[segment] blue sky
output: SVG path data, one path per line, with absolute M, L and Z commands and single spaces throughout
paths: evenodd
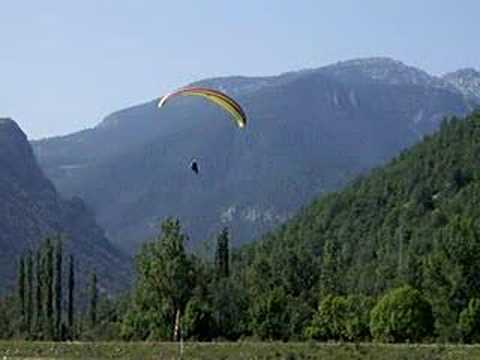
M 68 133 L 93 126 L 111 112 L 155 98 L 172 89 L 206 77 L 232 75 L 269 75 L 309 67 L 317 67 L 338 61 L 359 57 L 388 56 L 438 75 L 464 67 L 480 68 L 480 55 L 478 19 L 480 0 L 330 0 L 244 0 L 240 1 L 218 0 L 161 1 L 147 0 L 86 0 L 78 1 L 42 0 L 17 0 L 0 2 L 0 116 L 10 116 L 17 121 L 31 139 Z

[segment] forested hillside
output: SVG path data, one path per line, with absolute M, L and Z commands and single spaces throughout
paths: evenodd
M 339 296 L 364 295 L 377 298 L 392 288 L 407 284 L 419 290 L 432 305 L 435 319 L 435 335 L 452 339 L 459 335 L 459 315 L 470 304 L 474 312 L 476 298 L 480 298 L 480 284 L 478 277 L 480 264 L 480 112 L 461 120 L 453 118 L 443 122 L 440 131 L 397 157 L 387 166 L 374 170 L 366 177 L 360 178 L 340 192 L 321 197 L 300 212 L 294 219 L 256 243 L 239 251 L 236 267 L 243 263 L 247 289 L 258 299 L 277 297 L 279 293 L 289 298 L 288 304 L 295 302 L 315 308 L 328 295 Z M 298 318 L 301 307 L 295 306 L 290 314 L 290 320 Z

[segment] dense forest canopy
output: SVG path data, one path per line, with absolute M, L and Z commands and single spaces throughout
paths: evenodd
M 343 296 L 360 295 L 378 298 L 393 288 L 407 284 L 421 291 L 432 304 L 436 322 L 435 335 L 451 338 L 457 337 L 456 324 L 461 312 L 471 300 L 479 296 L 480 285 L 476 279 L 480 264 L 479 250 L 480 180 L 480 113 L 476 112 L 464 120 L 453 118 L 445 120 L 437 133 L 401 154 L 384 167 L 373 170 L 369 175 L 358 179 L 344 190 L 321 197 L 305 208 L 291 221 L 257 242 L 238 251 L 234 258 L 237 264 L 232 267 L 247 275 L 246 286 L 259 299 L 279 292 L 315 309 L 318 303 L 327 295 Z

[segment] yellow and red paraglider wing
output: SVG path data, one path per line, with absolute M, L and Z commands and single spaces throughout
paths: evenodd
M 246 116 L 243 110 L 237 102 L 230 97 L 223 93 L 219 91 L 207 88 L 197 87 L 188 87 L 176 91 L 172 93 L 168 94 L 161 98 L 158 107 L 164 106 L 167 101 L 171 98 L 178 95 L 189 96 L 199 96 L 203 97 L 219 106 L 229 113 L 233 118 L 235 122 L 238 127 L 242 128 L 246 126 L 247 120 Z

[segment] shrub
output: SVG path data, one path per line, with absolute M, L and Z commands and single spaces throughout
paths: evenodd
M 329 295 L 320 304 L 318 310 L 314 316 L 310 326 L 305 329 L 305 337 L 320 340 L 343 340 L 356 341 L 363 340 L 369 337 L 369 313 L 372 307 L 372 301 L 367 297 L 359 295 L 345 297 L 341 296 L 335 296 Z
M 458 327 L 463 341 L 466 343 L 477 342 L 480 340 L 480 299 L 474 298 L 469 301 L 468 306 L 460 314 Z
M 371 333 L 376 340 L 390 342 L 416 342 L 420 341 L 427 336 L 432 334 L 434 321 L 433 317 L 431 304 L 425 299 L 419 291 L 409 286 L 405 286 L 391 290 L 385 295 L 372 310 L 370 321 L 370 329 Z
M 269 339 L 272 340 L 280 340 L 288 338 L 288 325 L 290 321 L 287 310 L 287 296 L 281 288 L 276 288 L 273 290 L 263 295 L 257 299 L 250 310 L 252 321 L 251 326 L 253 334 L 263 340 Z

